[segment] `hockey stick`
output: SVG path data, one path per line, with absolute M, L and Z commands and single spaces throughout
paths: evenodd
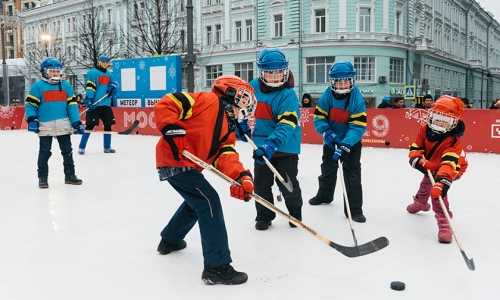
M 387 238 L 381 237 L 357 247 L 353 247 L 345 246 L 335 243 L 317 232 L 299 220 L 291 216 L 279 209 L 269 202 L 255 193 L 250 194 L 255 201 L 272 211 L 286 218 L 290 222 L 306 231 L 329 246 L 333 248 L 348 257 L 357 257 L 369 254 L 377 251 L 386 247 L 389 242 Z M 186 150 L 183 150 L 182 154 L 197 165 L 204 169 L 207 169 L 211 171 L 216 175 L 231 184 L 240 184 L 220 171 L 213 166 L 200 159 Z
M 134 120 L 134 121 L 129 128 L 126 128 L 125 130 L 117 132 L 111 131 L 100 131 L 86 130 L 83 132 L 88 133 L 96 133 L 111 134 L 128 135 L 138 127 L 139 123 L 139 121 L 138 120 Z
M 344 179 L 343 170 L 343 165 L 339 159 L 338 163 L 338 167 L 340 175 L 340 179 L 343 193 L 344 204 L 346 207 L 348 217 L 348 221 L 353 238 L 355 246 L 357 247 L 358 245 L 357 239 L 352 225 L 352 216 L 351 214 L 349 200 L 347 195 L 346 186 Z
M 268 157 L 263 156 L 263 159 L 265 163 L 268 167 L 273 173 L 276 178 L 282 183 L 287 190 L 291 193 L 293 192 L 293 185 L 290 178 L 289 178 L 288 174 L 285 173 L 287 180 L 285 180 L 267 158 Z M 258 150 L 256 145 L 250 137 L 246 134 L 243 135 L 254 149 L 254 150 Z
M 94 106 L 99 103 L 103 100 L 109 96 L 109 94 L 107 93 L 91 105 L 95 105 Z M 90 107 L 89 107 L 85 109 L 80 113 L 80 116 L 84 114 L 85 113 L 90 110 Z
M 469 270 L 474 271 L 475 269 L 475 264 L 472 257 L 469 259 L 462 247 L 458 239 L 454 229 L 454 226 L 452 226 L 451 218 L 445 205 L 442 196 L 439 196 L 439 203 L 451 229 L 452 235 L 457 245 L 466 264 Z M 430 180 L 432 185 L 434 185 L 435 184 L 435 180 L 430 170 L 428 168 L 427 170 L 427 174 Z

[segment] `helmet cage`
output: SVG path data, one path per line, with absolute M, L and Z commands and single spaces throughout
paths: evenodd
M 355 80 L 354 77 L 341 77 L 337 78 L 330 78 L 331 87 L 334 93 L 339 94 L 347 94 L 351 92 L 353 88 Z M 337 85 L 347 81 L 349 83 L 349 87 L 347 88 L 337 88 Z
M 288 68 L 276 69 L 261 69 L 260 75 L 260 79 L 261 79 L 263 83 L 270 87 L 279 87 L 283 85 L 288 81 L 289 75 L 289 68 L 287 67 Z
M 255 109 L 256 99 L 254 95 L 254 94 L 243 88 L 239 88 L 239 89 L 235 91 L 234 99 L 233 102 L 235 106 L 239 108 L 238 119 L 239 121 L 247 119 L 253 113 Z
M 61 79 L 62 81 L 63 72 L 62 68 L 52 67 L 47 68 L 43 69 L 43 74 L 41 75 L 51 83 L 58 83 Z M 58 76 L 50 75 L 54 72 L 58 72 L 59 73 Z
M 458 123 L 459 119 L 455 116 L 453 114 L 440 111 L 439 110 L 431 109 L 429 112 L 427 119 L 427 124 L 430 129 L 435 132 L 440 133 L 445 133 L 450 131 L 456 127 Z

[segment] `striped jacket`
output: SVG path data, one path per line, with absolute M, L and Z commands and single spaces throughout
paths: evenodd
M 86 77 L 86 83 L 85 87 L 86 95 L 86 105 L 92 104 L 99 100 L 102 97 L 107 94 L 108 90 L 108 85 L 111 81 L 111 72 L 107 70 L 104 71 L 96 68 L 92 68 L 87 72 Z M 95 106 L 111 106 L 112 102 L 112 97 L 106 97 Z

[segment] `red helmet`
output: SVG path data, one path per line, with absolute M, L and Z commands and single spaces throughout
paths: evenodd
M 436 132 L 440 133 L 444 133 L 450 131 L 458 125 L 458 121 L 462 119 L 464 114 L 464 105 L 462 100 L 458 97 L 445 95 L 440 97 L 439 97 L 433 105 L 429 113 L 427 121 L 429 128 Z
M 232 103 L 230 103 L 240 109 L 240 117 L 247 118 L 254 110 L 256 104 L 256 100 L 253 89 L 249 83 L 236 76 L 232 75 L 222 75 L 217 78 L 213 83 L 212 88 L 212 92 L 216 93 L 219 96 L 225 96 L 231 99 Z

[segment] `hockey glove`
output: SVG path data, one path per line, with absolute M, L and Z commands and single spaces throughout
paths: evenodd
M 28 131 L 34 132 L 35 133 L 39 133 L 39 120 L 35 117 L 31 117 L 27 119 L 28 123 Z
M 112 81 L 108 84 L 107 89 L 107 91 L 108 95 L 112 97 L 115 96 L 118 90 L 118 82 L 116 81 Z
M 85 126 L 80 122 L 82 121 L 76 121 L 72 123 L 72 128 L 74 129 L 74 133 L 77 134 L 84 134 L 85 132 Z
M 451 185 L 451 181 L 446 178 L 442 177 L 437 177 L 435 183 L 432 187 L 431 192 L 431 197 L 432 199 L 436 199 L 440 196 L 444 198 L 446 197 L 448 189 L 449 189 Z
M 324 143 L 328 146 L 329 146 L 333 149 L 335 146 L 336 141 L 335 141 L 337 136 L 332 129 L 328 129 L 323 133 Z
M 95 99 L 93 98 L 86 98 L 84 102 L 85 105 L 89 110 L 93 110 L 97 107 L 94 104 Z
M 335 145 L 335 151 L 333 155 L 332 154 L 332 159 L 333 161 L 337 161 L 346 153 L 350 153 L 350 148 L 348 145 L 344 144 L 339 144 L 341 145 Z
M 416 157 L 410 158 L 409 162 L 411 166 L 421 172 L 425 175 L 427 174 L 427 170 L 435 171 L 434 170 L 439 166 L 437 166 L 426 159 L 422 156 L 420 156 Z
M 246 134 L 249 138 L 253 138 L 251 136 L 251 131 L 249 126 L 247 120 L 244 120 L 237 123 L 236 133 L 237 139 L 242 141 L 244 142 L 248 142 L 245 136 Z
M 254 185 L 253 180 L 251 176 L 251 174 L 248 170 L 242 172 L 237 180 L 236 181 L 240 184 L 232 184 L 230 187 L 230 192 L 231 196 L 238 199 L 243 200 L 246 202 L 250 200 L 254 189 Z
M 269 160 L 272 158 L 273 154 L 277 151 L 277 147 L 274 142 L 270 141 L 267 142 L 260 146 L 255 150 L 254 149 L 253 158 L 254 158 L 256 163 L 260 164 L 264 164 L 264 157 L 265 157 Z
M 164 138 L 170 147 L 175 160 L 180 161 L 182 158 L 182 152 L 184 149 L 186 130 L 178 125 L 171 124 L 164 127 L 161 131 Z

